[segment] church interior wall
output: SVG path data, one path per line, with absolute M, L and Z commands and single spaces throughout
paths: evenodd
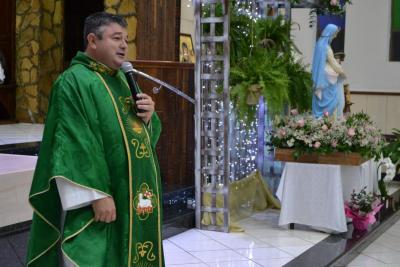
M 181 0 L 181 18 L 180 31 L 181 33 L 190 34 L 192 38 L 193 44 L 195 43 L 195 25 L 194 8 L 194 4 L 192 0 Z
M 345 49 L 346 57 L 343 65 L 347 75 L 350 88 L 352 92 L 351 100 L 354 104 L 351 107 L 351 111 L 356 112 L 363 111 L 369 114 L 378 127 L 385 133 L 391 133 L 393 128 L 400 128 L 400 122 L 398 119 L 400 112 L 399 108 L 400 104 L 400 62 L 389 62 L 390 21 L 391 15 L 391 0 L 382 0 L 378 6 L 374 0 L 354 0 L 352 5 L 348 5 L 346 13 L 346 26 Z M 299 56 L 303 58 L 303 62 L 311 65 L 313 52 L 316 40 L 316 29 L 308 27 L 309 13 L 309 9 L 292 9 L 292 20 L 300 25 L 300 30 L 294 25 L 292 35 L 297 46 L 302 51 L 303 55 Z

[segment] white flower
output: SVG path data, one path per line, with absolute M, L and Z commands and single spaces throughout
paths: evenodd
M 386 176 L 384 177 L 384 181 L 389 181 L 393 179 L 393 178 L 396 174 L 396 167 L 392 162 L 390 158 L 389 157 L 387 158 L 381 158 L 378 164 L 379 167 L 380 165 L 381 171 L 382 173 L 386 173 Z
M 288 148 L 289 147 L 293 147 L 295 141 L 292 137 L 291 139 L 287 141 Z

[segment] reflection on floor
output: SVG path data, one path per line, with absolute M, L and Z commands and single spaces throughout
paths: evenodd
M 249 218 L 240 221 L 240 225 L 246 230 L 241 233 L 222 233 L 193 229 L 179 235 L 170 238 L 164 241 L 165 247 L 166 266 L 229 266 L 233 267 L 240 266 L 282 266 L 329 235 L 323 233 L 308 231 L 282 229 L 277 227 L 279 212 L 272 210 L 256 214 Z
M 392 226 L 384 233 L 373 242 L 358 256 L 354 260 L 347 265 L 350 266 L 378 266 L 389 267 L 400 266 L 400 221 L 398 221 Z
M 210 266 L 216 267 L 269 266 L 283 266 L 310 248 L 314 249 L 320 245 L 316 244 L 325 239 L 327 234 L 304 228 L 304 230 L 290 230 L 277 227 L 279 213 L 271 210 L 256 214 L 249 218 L 241 221 L 240 225 L 244 227 L 245 233 L 222 233 L 193 229 L 164 241 L 166 265 L 171 266 L 203 267 Z M 400 258 L 400 221 L 397 221 L 393 226 L 377 239 L 347 266 L 380 266 L 384 267 L 399 266 Z M 295 267 L 313 267 L 319 265 L 307 264 L 302 264 Z M 324 251 L 320 252 L 320 257 L 324 257 Z

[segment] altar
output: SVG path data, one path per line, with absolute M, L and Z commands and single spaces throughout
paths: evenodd
M 347 232 L 347 222 L 344 209 L 344 201 L 349 200 L 354 188 L 356 192 L 367 186 L 367 192 L 370 192 L 377 188 L 377 165 L 373 160 L 369 160 L 358 166 L 349 166 L 325 164 L 299 163 L 288 162 L 285 165 L 276 194 L 281 202 L 281 211 L 279 221 L 279 225 L 283 226 L 291 223 L 307 225 L 322 230 L 329 232 Z

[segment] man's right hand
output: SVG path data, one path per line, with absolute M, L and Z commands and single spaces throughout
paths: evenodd
M 108 197 L 104 198 L 98 199 L 92 202 L 92 206 L 95 214 L 94 219 L 95 222 L 103 222 L 108 223 L 112 222 L 116 220 L 116 209 L 114 201 L 112 197 Z

